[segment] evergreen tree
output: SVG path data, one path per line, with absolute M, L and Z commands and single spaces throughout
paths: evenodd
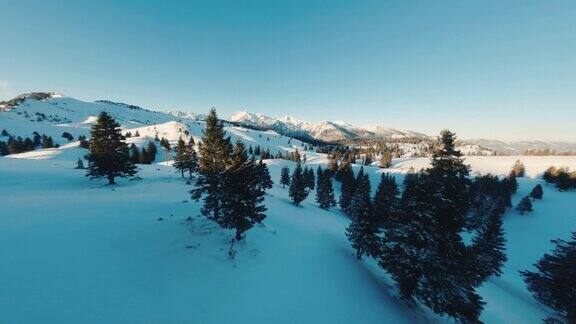
M 542 199 L 543 195 L 543 189 L 541 185 L 539 184 L 532 189 L 530 193 L 530 197 L 535 200 L 538 199 Z
M 258 184 L 262 191 L 263 190 L 270 189 L 272 188 L 274 183 L 273 183 L 269 170 L 267 166 L 263 161 L 264 160 L 260 159 L 257 168 L 260 180 Z
M 387 168 L 391 167 L 392 161 L 392 155 L 390 152 L 386 151 L 384 151 L 381 156 L 379 163 L 379 166 L 382 168 Z
M 156 145 L 152 142 L 150 141 L 147 146 L 147 163 L 145 164 L 150 164 L 156 160 L 157 149 Z
M 317 170 L 317 174 L 316 197 L 316 201 L 321 209 L 330 209 L 336 205 L 332 183 L 331 171 L 322 171 L 320 165 Z
M 300 205 L 301 202 L 306 199 L 309 193 L 305 180 L 301 164 L 302 163 L 298 162 L 291 178 L 289 190 L 289 195 L 295 205 Z
M 525 212 L 529 212 L 533 211 L 532 207 L 532 203 L 529 197 L 530 196 L 526 196 L 524 197 L 523 197 L 517 206 L 516 209 L 521 215 L 524 215 Z
M 222 207 L 224 191 L 225 177 L 225 173 L 230 157 L 232 150 L 229 137 L 225 137 L 225 133 L 222 121 L 218 119 L 215 109 L 212 109 L 206 118 L 206 124 L 200 148 L 199 169 L 199 174 L 195 181 L 196 188 L 191 191 L 192 198 L 197 201 L 203 197 L 203 207 L 201 211 L 203 215 L 212 220 L 218 222 L 222 215 Z
M 376 192 L 373 202 L 374 216 L 380 226 L 388 227 L 390 222 L 397 211 L 399 200 L 398 196 L 399 192 L 395 179 L 387 173 L 381 175 L 381 179 Z
M 281 170 L 281 176 L 280 183 L 282 184 L 283 188 L 290 185 L 290 172 L 288 167 L 284 166 Z
M 517 177 L 524 177 L 525 173 L 525 167 L 523 163 L 519 160 L 516 160 L 515 164 L 513 166 L 512 170 Z
M 130 147 L 130 158 L 133 164 L 141 163 L 140 162 L 140 152 L 137 146 L 133 143 L 132 143 Z
M 5 141 L 0 141 L 0 156 L 4 156 L 9 154 L 9 151 L 8 146 Z
M 507 260 L 507 258 L 504 252 L 506 240 L 502 225 L 502 217 L 495 209 L 491 215 L 488 222 L 484 224 L 473 240 L 470 250 L 474 263 L 470 264 L 471 268 L 469 273 L 476 276 L 476 280 L 480 283 L 486 278 L 490 276 L 499 276 L 501 273 L 501 269 Z
M 136 172 L 136 168 L 130 159 L 129 150 L 124 137 L 120 131 L 120 125 L 109 115 L 105 112 L 101 112 L 97 120 L 96 124 L 92 126 L 91 133 L 90 152 L 86 157 L 89 162 L 87 176 L 92 179 L 107 178 L 109 186 L 115 184 L 115 178 L 120 177 L 133 176 Z
M 78 137 L 79 143 L 79 147 L 87 149 L 91 148 L 90 147 L 90 145 L 88 141 L 85 136 L 82 135 Z M 40 144 L 36 144 L 37 147 Z M 36 143 L 36 139 L 35 137 L 35 141 Z
M 362 173 L 360 178 L 357 181 L 356 189 L 350 205 L 349 212 L 352 220 L 346 231 L 346 234 L 352 246 L 356 251 L 356 258 L 361 259 L 364 254 L 374 257 L 380 256 L 380 248 L 381 240 L 378 234 L 380 233 L 378 222 L 374 216 L 370 194 L 371 190 L 368 176 Z
M 555 310 L 565 317 L 568 323 L 576 323 L 576 232 L 573 231 L 571 241 L 566 241 L 557 239 L 552 241 L 555 247 L 551 254 L 545 254 L 535 265 L 537 271 L 521 271 L 521 275 L 523 276 L 529 290 L 539 302 Z
M 186 145 L 187 155 L 187 159 L 185 165 L 185 169 L 188 173 L 188 181 L 192 181 L 193 174 L 197 173 L 199 170 L 199 161 L 198 156 L 195 149 L 194 148 L 194 140 L 191 138 L 187 146 Z
M 339 203 L 341 210 L 347 212 L 351 202 L 354 191 L 354 184 L 355 180 L 351 165 L 347 162 L 342 162 L 339 169 L 338 173 L 341 183 L 341 195 L 339 199 Z
M 215 219 L 224 228 L 234 229 L 236 233 L 234 238 L 239 241 L 242 237 L 242 233 L 251 228 L 256 223 L 260 223 L 266 216 L 264 213 L 267 208 L 263 205 L 265 192 L 262 186 L 261 171 L 253 158 L 248 158 L 244 145 L 238 140 L 229 159 L 229 166 L 226 171 L 224 191 L 222 202 L 222 216 Z
M 77 162 L 77 164 L 75 168 L 76 169 L 83 169 L 85 168 L 84 165 L 83 161 L 80 157 Z
M 557 175 L 557 168 L 552 166 L 553 167 L 549 167 L 544 173 L 542 177 L 545 182 L 550 183 L 554 183 Z
M 139 137 L 140 135 L 137 129 L 135 133 L 134 132 L 134 137 Z
M 310 190 L 314 190 L 315 188 L 315 178 L 313 169 L 306 167 L 305 166 L 303 176 L 304 174 L 305 186 Z
M 190 151 L 187 146 L 183 139 L 180 137 L 178 141 L 175 149 L 176 153 L 174 157 L 174 161 L 173 166 L 177 171 L 181 173 L 181 178 L 184 178 L 184 172 L 187 171 L 187 164 L 190 158 Z
M 448 131 L 443 131 L 439 139 L 439 144 L 433 153 L 431 167 L 418 174 L 408 174 L 405 179 L 404 188 L 398 213 L 385 231 L 383 249 L 380 265 L 388 271 L 396 282 L 403 297 L 410 300 L 415 298 L 439 314 L 445 314 L 461 321 L 477 322 L 484 303 L 475 290 L 492 273 L 499 273 L 501 263 L 484 264 L 481 259 L 492 260 L 486 253 L 476 255 L 473 250 L 482 251 L 489 250 L 464 244 L 461 234 L 466 224 L 470 186 L 469 167 L 464 164 L 460 152 L 455 150 L 455 135 Z M 492 239 L 483 231 L 475 244 L 482 243 L 501 253 L 498 235 L 492 235 Z

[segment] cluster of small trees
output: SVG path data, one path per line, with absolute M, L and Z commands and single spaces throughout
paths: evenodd
M 527 196 L 523 197 L 517 206 L 516 209 L 522 216 L 524 213 L 533 211 L 533 206 L 532 201 L 534 201 L 542 199 L 543 195 L 543 190 L 542 186 L 538 183 L 531 191 Z
M 142 147 L 140 150 L 134 143 L 131 144 L 130 149 L 130 158 L 133 164 L 150 164 L 156 160 L 157 151 L 157 147 L 153 142 L 149 142 L 146 147 Z
M 264 204 L 265 190 L 271 188 L 273 184 L 267 167 L 262 161 L 258 162 L 253 157 L 249 157 L 243 144 L 239 141 L 233 146 L 230 142 L 230 138 L 225 136 L 222 121 L 218 119 L 216 112 L 213 108 L 207 117 L 202 144 L 199 148 L 200 155 L 198 175 L 195 182 L 195 187 L 191 192 L 192 198 L 197 201 L 203 198 L 202 214 L 217 223 L 223 228 L 235 230 L 235 236 L 232 242 L 242 239 L 242 234 L 256 224 L 262 222 L 266 217 L 265 213 L 267 209 Z
M 431 167 L 419 173 L 411 173 L 406 175 L 401 196 L 393 178 L 386 175 L 382 176 L 376 195 L 372 198 L 368 176 L 361 170 L 355 178 L 346 168 L 341 175 L 342 186 L 352 186 L 351 194 L 344 189 L 341 194 L 351 196 L 341 200 L 341 208 L 349 214 L 352 220 L 346 232 L 358 258 L 366 255 L 377 259 L 381 267 L 389 273 L 396 283 L 403 298 L 410 301 L 417 300 L 439 313 L 464 321 L 477 322 L 484 304 L 476 290 L 490 275 L 499 275 L 506 257 L 503 251 L 505 240 L 502 228 L 502 214 L 508 198 L 502 197 L 515 191 L 509 177 L 501 181 L 492 176 L 474 180 L 469 178 L 469 167 L 464 164 L 460 152 L 455 150 L 455 135 L 448 131 L 442 131 L 438 147 L 433 151 Z M 463 230 L 474 231 L 474 236 L 470 244 L 466 244 L 461 236 Z M 470 223 L 471 213 L 481 214 L 483 221 Z M 480 208 L 472 209 L 473 202 Z
M 195 143 L 193 137 L 190 137 L 190 139 L 186 145 L 185 141 L 181 138 L 179 138 L 177 145 L 175 148 L 176 154 L 174 158 L 174 162 L 173 167 L 181 173 L 181 177 L 184 178 L 185 173 L 188 172 L 188 181 L 191 181 L 194 173 L 198 172 L 199 166 L 198 157 L 194 147 Z
M 51 136 L 41 135 L 37 132 L 33 132 L 32 138 L 26 137 L 24 140 L 21 136 L 14 137 L 5 130 L 2 131 L 2 136 L 8 137 L 7 141 L 0 141 L 0 156 L 5 156 L 5 155 L 21 153 L 31 151 L 40 148 L 52 148 L 60 146 L 54 143 L 54 141 Z
M 565 191 L 571 189 L 576 188 L 576 171 L 571 171 L 567 168 L 562 168 L 550 167 L 544 172 L 543 176 L 543 180 L 550 184 L 554 184 L 558 190 Z

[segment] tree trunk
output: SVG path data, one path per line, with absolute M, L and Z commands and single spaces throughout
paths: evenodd
M 238 230 L 236 230 L 235 240 L 236 239 L 238 241 L 240 241 L 242 238 L 241 234 L 243 233 Z
M 108 175 L 108 185 L 115 185 L 115 177 L 111 175 Z

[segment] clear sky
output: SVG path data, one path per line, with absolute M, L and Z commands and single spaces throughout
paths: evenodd
M 377 123 L 390 127 L 434 133 L 443 128 L 450 128 L 463 138 L 534 139 L 576 141 L 576 0 L 536 1 L 383 1 L 315 1 L 311 0 L 257 1 L 54 1 L 0 0 L 0 99 L 24 92 L 50 90 L 85 100 L 110 99 L 162 110 L 175 108 L 203 113 L 213 106 L 225 117 L 240 109 L 276 116 L 288 114 L 310 121 L 342 120 L 355 124 Z

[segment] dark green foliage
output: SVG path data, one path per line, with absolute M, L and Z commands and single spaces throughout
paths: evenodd
M 381 175 L 381 179 L 376 191 L 373 201 L 374 216 L 379 225 L 383 227 L 389 227 L 390 223 L 393 219 L 395 214 L 397 213 L 399 201 L 399 191 L 395 179 L 386 173 Z
M 538 271 L 521 271 L 521 275 L 523 276 L 529 290 L 539 302 L 555 310 L 567 319 L 567 323 L 576 323 L 576 232 L 573 231 L 571 241 L 566 241 L 557 239 L 552 241 L 555 247 L 551 254 L 545 254 L 535 265 Z
M 133 164 L 137 164 L 140 163 L 140 152 L 137 146 L 133 143 L 132 143 L 130 147 L 130 158 Z
M 81 136 L 78 136 L 79 143 L 79 147 L 82 148 L 89 149 L 90 145 L 88 141 L 84 135 L 79 135 Z
M 80 157 L 77 162 L 77 164 L 75 168 L 76 169 L 83 169 L 85 168 L 84 165 L 83 161 Z
M 542 199 L 543 195 L 543 189 L 541 185 L 539 184 L 538 184 L 531 190 L 530 194 L 529 194 L 531 198 L 535 200 L 538 199 Z
M 307 188 L 301 164 L 302 163 L 298 162 L 291 178 L 289 190 L 289 195 L 292 201 L 296 205 L 300 205 L 301 202 L 306 199 L 309 193 L 309 189 Z
M 107 178 L 110 185 L 115 184 L 115 177 L 121 177 L 132 176 L 136 173 L 136 169 L 130 158 L 128 145 L 124 142 L 125 138 L 120 131 L 120 125 L 109 115 L 105 112 L 101 112 L 99 116 L 96 124 L 92 126 L 90 145 L 90 152 L 86 157 L 89 162 L 87 176 L 92 179 Z
M 177 145 L 175 149 L 176 155 L 175 153 L 173 167 L 178 171 L 181 173 L 181 177 L 184 178 L 184 173 L 187 169 L 186 164 L 188 162 L 189 158 L 189 151 L 186 144 L 182 138 L 180 137 L 177 143 Z
M 332 183 L 332 174 L 329 170 L 323 171 L 319 165 L 317 170 L 316 183 L 316 201 L 321 209 L 329 209 L 336 205 Z
M 342 162 L 336 175 L 336 177 L 339 177 L 341 184 L 341 195 L 339 199 L 339 205 L 341 210 L 347 212 L 351 202 L 354 191 L 354 186 L 355 180 L 351 165 L 350 163 L 346 162 Z
M 62 137 L 68 140 L 68 141 L 72 141 L 74 138 L 72 134 L 71 136 L 71 134 L 67 132 L 63 132 L 62 135 Z
M 0 141 L 0 156 L 4 156 L 9 154 L 9 151 L 8 146 L 5 141 Z
M 280 183 L 281 183 L 283 187 L 285 187 L 290 185 L 290 172 L 288 167 L 286 166 L 284 166 L 281 170 L 281 176 Z
M 248 158 L 244 145 L 238 140 L 230 157 L 230 162 L 225 175 L 225 190 L 222 202 L 222 217 L 215 220 L 224 228 L 234 229 L 236 231 L 235 240 L 241 240 L 243 232 L 251 228 L 255 223 L 259 223 L 267 216 L 263 213 L 267 210 L 263 203 L 264 201 L 265 188 L 263 186 L 262 171 L 253 158 Z
M 305 166 L 303 173 L 305 184 L 306 188 L 308 188 L 308 190 L 314 190 L 315 188 L 315 178 L 313 169 L 306 167 Z
M 526 196 L 524 197 L 523 197 L 517 206 L 516 209 L 521 215 L 524 215 L 525 212 L 529 212 L 533 211 L 532 206 L 532 202 L 529 197 L 530 196 Z
M 397 284 L 403 298 L 410 300 L 417 299 L 437 313 L 447 315 L 464 322 L 477 322 L 483 307 L 484 303 L 475 290 L 479 286 L 491 275 L 498 274 L 504 261 L 503 248 L 504 244 L 500 218 L 492 218 L 478 229 L 473 244 L 468 247 L 463 241 L 461 234 L 467 225 L 471 187 L 469 176 L 469 167 L 463 163 L 461 153 L 455 150 L 455 135 L 448 131 L 443 131 L 432 157 L 432 167 L 417 174 L 410 173 L 405 176 L 404 188 L 397 213 L 393 214 L 388 226 L 385 227 L 380 265 L 388 271 Z
M 258 185 L 259 186 L 261 190 L 271 189 L 272 188 L 274 183 L 272 180 L 269 170 L 267 166 L 263 161 L 264 160 L 260 159 L 258 164 L 257 167 L 259 174 L 260 181 Z
M 371 190 L 368 176 L 361 172 L 357 180 L 356 189 L 349 208 L 349 213 L 352 220 L 346 231 L 346 234 L 356 252 L 356 257 L 360 260 L 365 253 L 372 257 L 376 257 L 380 255 L 380 250 L 381 240 L 378 234 L 380 233 L 378 221 L 374 216 L 370 194 Z
M 232 147 L 229 137 L 225 137 L 224 127 L 221 120 L 218 119 L 215 109 L 212 109 L 206 119 L 206 125 L 202 139 L 202 145 L 199 146 L 200 153 L 199 164 L 199 173 L 195 184 L 196 188 L 191 191 L 192 197 L 195 201 L 203 197 L 203 207 L 201 211 L 203 215 L 212 220 L 218 222 L 222 215 L 222 206 L 225 190 L 225 176 L 226 168 L 229 163 L 232 152 Z
M 152 143 L 151 141 L 150 141 L 147 146 L 146 151 L 147 149 L 147 160 L 146 158 L 147 163 L 145 164 L 150 164 L 156 160 L 157 148 L 153 141 Z

